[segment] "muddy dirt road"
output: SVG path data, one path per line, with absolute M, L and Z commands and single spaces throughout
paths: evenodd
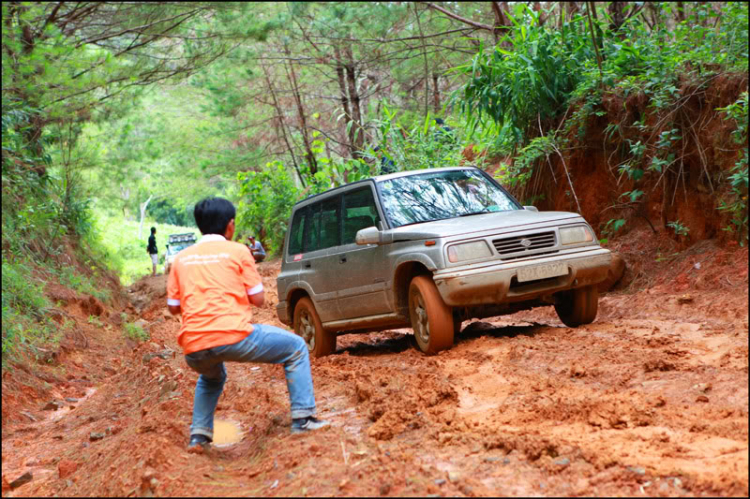
M 163 314 L 165 277 L 148 278 L 134 285 L 131 294 L 150 330 L 151 342 L 123 345 L 114 335 L 81 352 L 57 392 L 65 407 L 54 411 L 28 411 L 28 418 L 4 425 L 2 451 L 3 495 L 191 495 L 195 496 L 404 495 L 620 495 L 639 496 L 748 495 L 748 321 L 746 262 L 735 289 L 677 293 L 671 281 L 634 294 L 612 294 L 602 298 L 598 322 L 578 329 L 563 327 L 552 310 L 542 309 L 507 317 L 466 323 L 453 350 L 425 358 L 412 345 L 410 330 L 340 337 L 336 354 L 313 362 L 313 373 L 320 416 L 333 422 L 332 428 L 311 434 L 291 435 L 287 395 L 281 366 L 228 365 L 229 378 L 216 417 L 241 429 L 241 441 L 195 457 L 185 452 L 196 376 L 184 364 L 174 337 L 180 324 Z M 278 261 L 261 264 L 266 290 L 273 290 Z M 276 324 L 274 295 L 256 319 Z M 33 480 L 12 490 L 6 485 L 29 471 Z

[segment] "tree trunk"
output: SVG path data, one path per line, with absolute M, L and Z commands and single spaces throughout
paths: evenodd
M 338 44 L 334 44 L 334 53 L 336 60 L 336 71 L 340 94 L 340 99 L 345 117 L 341 143 L 347 143 L 346 132 L 347 124 L 351 122 L 352 118 L 350 110 L 348 94 L 347 94 L 345 78 L 345 70 Z M 348 146 L 348 150 L 350 157 L 354 158 L 354 147 L 353 142 L 349 139 Z
M 433 73 L 432 77 L 433 81 L 433 99 L 434 111 L 437 115 L 440 111 L 441 104 L 440 101 L 439 78 L 439 74 Z
M 493 1 L 491 4 L 492 10 L 495 17 L 495 23 L 493 31 L 495 42 L 497 44 L 503 32 L 510 28 L 511 22 L 505 14 L 507 7 L 507 2 L 497 2 Z M 506 40 L 502 45 L 508 49 L 512 44 Z
M 287 135 L 282 112 L 278 102 L 274 87 L 271 82 L 266 65 L 262 65 L 266 81 L 272 97 L 272 101 L 279 121 L 279 126 L 281 133 L 283 139 L 291 156 L 293 164 L 303 188 L 306 187 L 304 179 L 302 175 L 293 149 Z
M 567 6 L 567 13 L 566 11 L 567 20 L 570 20 L 579 12 L 580 8 L 578 4 L 578 2 L 566 2 Z
M 352 113 L 352 123 L 350 129 L 350 142 L 353 147 L 353 158 L 361 158 L 361 153 L 364 143 L 364 133 L 362 123 L 360 107 L 360 97 L 356 87 L 356 70 L 350 45 L 345 45 L 344 50 L 347 61 L 345 68 L 346 77 Z
M 153 195 L 150 195 L 147 200 L 139 205 L 140 211 L 140 219 L 138 235 L 139 241 L 142 237 L 143 222 L 144 222 L 147 207 L 149 203 L 153 197 Z
M 686 11 L 687 7 L 684 2 L 677 2 L 677 6 L 675 10 L 675 18 L 678 23 L 686 20 Z
M 608 9 L 609 14 L 611 19 L 610 29 L 617 32 L 621 28 L 625 21 L 625 15 L 624 11 L 626 2 L 620 2 L 614 1 L 609 4 Z
M 295 71 L 294 70 L 293 62 L 289 59 L 288 63 L 288 71 L 287 75 L 292 83 L 292 88 L 299 116 L 301 130 L 308 164 L 311 174 L 313 175 L 318 172 L 316 159 L 311 147 L 311 143 L 308 134 L 305 114 L 300 95 Z M 291 57 L 288 47 L 285 46 L 285 52 L 288 58 Z
M 424 72 L 425 76 L 424 81 L 425 85 L 424 92 L 424 115 L 427 116 L 429 107 L 429 86 L 428 81 L 429 67 L 427 53 L 425 45 L 424 36 L 421 26 L 420 15 L 417 9 L 416 4 L 412 4 L 414 5 L 414 11 L 420 36 L 422 40 L 422 48 L 424 63 Z

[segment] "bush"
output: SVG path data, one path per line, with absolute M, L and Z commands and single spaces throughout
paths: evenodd
M 126 337 L 130 339 L 138 342 L 143 341 L 150 339 L 150 335 L 140 326 L 134 323 L 126 323 L 123 330 Z
M 49 307 L 49 303 L 43 293 L 43 287 L 31 276 L 29 262 L 11 263 L 3 255 L 2 266 L 2 343 L 3 365 L 5 367 L 6 355 L 12 356 L 16 354 L 19 346 L 23 345 L 33 348 L 40 343 L 53 339 L 54 330 L 51 325 L 49 319 L 44 316 L 45 309 Z
M 240 198 L 237 217 L 238 232 L 250 231 L 267 244 L 270 254 L 278 254 L 282 248 L 289 217 L 293 206 L 301 196 L 301 192 L 296 187 L 289 171 L 280 161 L 274 161 L 265 165 L 259 172 L 240 172 L 237 177 L 240 185 L 239 194 Z

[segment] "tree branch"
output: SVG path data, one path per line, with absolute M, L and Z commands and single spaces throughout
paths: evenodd
M 493 32 L 494 28 L 491 26 L 474 21 L 460 16 L 443 8 L 435 4 L 428 2 L 424 2 L 427 6 L 442 13 L 451 18 L 459 21 L 465 24 L 475 27 L 475 28 Z

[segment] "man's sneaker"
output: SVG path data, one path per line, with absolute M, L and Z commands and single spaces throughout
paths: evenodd
M 189 453 L 201 454 L 209 450 L 210 446 L 211 439 L 204 435 L 200 434 L 196 434 L 191 436 L 189 444 L 187 449 Z
M 313 416 L 309 416 L 309 417 L 297 419 L 293 419 L 291 429 L 291 433 L 296 434 L 315 430 L 329 426 L 330 422 L 323 420 L 319 420 Z

